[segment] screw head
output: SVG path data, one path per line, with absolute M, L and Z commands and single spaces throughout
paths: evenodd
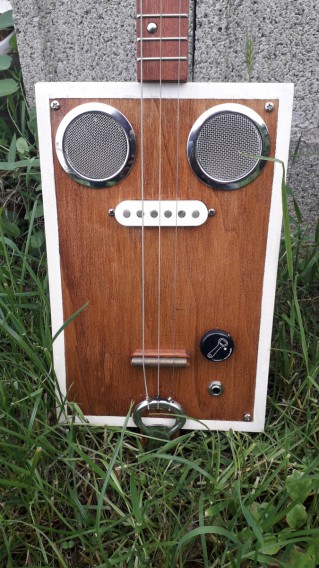
M 252 421 L 252 417 L 251 414 L 247 413 L 244 416 L 244 421 L 246 422 L 250 422 Z
M 209 209 L 208 211 L 208 215 L 209 217 L 213 217 L 216 213 L 215 209 Z
M 115 215 L 115 211 L 112 207 L 108 212 L 109 216 L 114 217 Z
M 153 34 L 157 31 L 158 27 L 156 23 L 155 22 L 151 22 L 147 25 L 147 29 L 148 33 Z
M 55 100 L 51 101 L 51 102 L 50 106 L 52 110 L 59 110 L 60 108 L 60 104 L 58 100 Z
M 265 105 L 265 109 L 268 113 L 269 112 L 273 111 L 274 108 L 274 104 L 271 102 L 267 102 Z

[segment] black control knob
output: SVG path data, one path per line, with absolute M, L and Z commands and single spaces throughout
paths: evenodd
M 232 354 L 234 350 L 234 341 L 230 334 L 224 330 L 218 329 L 210 330 L 203 335 L 200 342 L 200 348 L 203 355 L 210 361 L 217 362 L 221 362 L 229 358 Z

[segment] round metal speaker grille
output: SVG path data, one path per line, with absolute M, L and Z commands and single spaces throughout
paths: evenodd
M 198 137 L 196 147 L 196 154 L 201 167 L 212 179 L 225 182 L 236 181 L 249 174 L 256 166 L 259 160 L 250 158 L 242 154 L 261 155 L 262 143 L 258 129 L 250 119 L 243 115 L 236 113 L 228 113 L 224 112 L 207 120 L 202 129 Z
M 57 153 L 60 163 L 68 174 L 81 184 L 93 187 L 104 187 L 113 185 L 122 179 L 128 172 L 134 162 L 136 146 L 134 133 L 131 126 L 125 117 L 118 111 L 112 107 L 99 103 L 89 103 L 78 106 L 68 113 L 61 122 L 57 132 L 56 145 Z
M 203 181 L 210 186 L 222 189 L 235 189 L 247 184 L 257 176 L 265 165 L 265 161 L 247 156 L 247 154 L 256 156 L 269 155 L 269 138 L 267 128 L 257 113 L 242 105 L 234 104 L 227 105 L 219 105 L 208 111 L 197 120 L 191 131 L 188 143 L 188 155 L 191 166 L 195 174 Z
M 126 163 L 128 148 L 128 144 L 124 130 L 116 120 L 109 116 L 100 112 L 93 112 L 85 113 L 74 119 L 66 129 L 63 139 L 63 149 L 65 158 L 71 167 L 82 176 L 94 180 L 106 179 L 114 176 Z

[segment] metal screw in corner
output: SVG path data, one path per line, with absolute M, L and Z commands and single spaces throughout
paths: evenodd
M 251 414 L 247 413 L 244 416 L 244 421 L 246 422 L 250 422 L 252 421 L 252 417 Z
M 268 113 L 269 112 L 273 111 L 274 108 L 274 104 L 271 102 L 267 102 L 265 105 L 265 109 Z
M 59 110 L 60 108 L 60 104 L 58 100 L 55 100 L 51 101 L 51 102 L 50 106 L 52 110 Z
M 114 217 L 115 215 L 115 210 L 112 208 L 108 210 L 108 212 L 109 216 Z
M 208 215 L 209 217 L 213 217 L 216 213 L 215 209 L 209 209 L 208 211 Z

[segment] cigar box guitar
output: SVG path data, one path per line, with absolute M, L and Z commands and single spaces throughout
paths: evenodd
M 181 428 L 261 431 L 264 426 L 272 321 L 281 225 L 281 165 L 261 158 L 271 156 L 287 162 L 292 103 L 292 85 L 282 84 L 188 83 L 188 0 L 143 0 L 137 2 L 137 83 L 41 83 L 36 88 L 47 244 L 53 336 L 74 313 L 86 306 L 59 334 L 54 343 L 54 366 L 62 393 L 77 403 L 88 420 L 96 424 L 122 425 L 133 401 L 134 410 L 128 424 L 149 433 L 158 424 L 167 438 Z

